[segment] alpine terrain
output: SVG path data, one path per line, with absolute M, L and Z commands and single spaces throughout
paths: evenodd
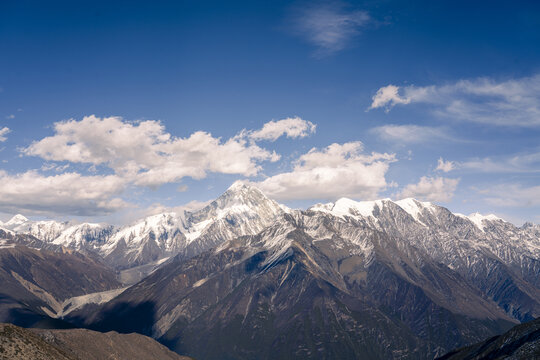
M 9 239 L 43 237 L 41 253 L 47 251 L 44 245 L 83 252 L 87 258 L 114 269 L 123 284 L 111 284 L 65 302 L 63 310 L 50 315 L 67 323 L 101 331 L 135 332 L 155 338 L 178 353 L 205 359 L 339 359 L 431 359 L 455 348 L 474 343 L 499 334 L 519 323 L 540 317 L 540 226 L 531 224 L 517 227 L 495 216 L 455 214 L 443 207 L 413 199 L 364 201 L 359 202 L 343 198 L 334 203 L 318 204 L 304 211 L 290 209 L 271 200 L 255 187 L 237 181 L 220 197 L 198 211 L 154 215 L 129 226 L 117 228 L 101 224 L 74 224 L 50 222 L 32 222 L 19 215 L 3 225 L 7 248 Z M 27 241 L 27 247 L 40 247 Z

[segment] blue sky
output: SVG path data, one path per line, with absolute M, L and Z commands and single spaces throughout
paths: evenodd
M 494 213 L 517 224 L 540 221 L 540 4 L 534 1 L 471 2 L 467 1 L 262 2 L 156 1 L 152 2 L 48 1 L 0 1 L 0 220 L 18 212 L 37 218 L 76 218 L 80 220 L 126 222 L 153 212 L 215 198 L 235 180 L 242 179 L 261 187 L 268 195 L 294 208 L 346 196 L 358 200 L 411 197 L 434 202 L 460 213 Z

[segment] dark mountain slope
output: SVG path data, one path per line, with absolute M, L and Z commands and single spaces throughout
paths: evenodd
M 53 319 L 55 315 L 60 309 L 62 302 L 71 297 L 120 287 L 114 272 L 100 263 L 86 256 L 71 251 L 67 252 L 54 252 L 46 250 L 37 250 L 24 246 L 5 243 L 0 249 L 0 312 L 0 320 L 10 322 L 24 326 L 41 326 L 64 327 L 68 325 Z
M 204 359 L 269 359 L 273 358 L 342 359 L 430 358 L 460 344 L 470 343 L 510 328 L 511 320 L 495 304 L 482 298 L 481 293 L 449 268 L 434 263 L 413 247 L 403 246 L 383 233 L 356 226 L 356 231 L 363 231 L 374 246 L 371 252 L 364 251 L 361 246 L 339 236 L 339 232 L 346 234 L 347 224 L 328 222 L 334 227 L 332 238 L 315 239 L 309 223 L 313 220 L 308 215 L 288 215 L 256 236 L 242 237 L 186 261 L 178 257 L 95 312 L 95 308 L 74 314 L 72 319 L 99 330 L 135 331 L 158 338 L 176 351 Z M 326 232 L 319 227 L 318 234 Z
M 536 360 L 540 359 L 540 318 L 530 322 L 518 325 L 502 335 L 493 337 L 485 341 L 461 349 L 455 350 L 437 359 L 439 360 L 488 360 L 504 359 L 527 360 Z

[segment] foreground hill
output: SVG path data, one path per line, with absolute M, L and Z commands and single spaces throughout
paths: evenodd
M 460 349 L 451 352 L 437 359 L 438 360 L 481 360 L 494 359 L 535 360 L 540 359 L 540 318 L 533 321 L 516 326 L 502 335 L 493 337 L 485 341 Z
M 0 324 L 0 359 L 19 360 L 25 360 L 29 359 L 36 360 L 103 360 L 107 359 L 144 360 L 186 360 L 190 359 L 172 352 L 151 338 L 137 334 L 119 334 L 114 332 L 102 333 L 81 329 L 59 330 L 24 329 L 11 324 Z

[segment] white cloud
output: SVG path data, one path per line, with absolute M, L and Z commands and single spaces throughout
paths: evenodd
M 295 20 L 295 31 L 309 42 L 318 48 L 315 55 L 320 57 L 329 55 L 343 49 L 349 44 L 352 39 L 360 33 L 360 29 L 366 26 L 372 20 L 366 11 L 353 11 L 347 10 L 342 4 L 337 3 L 318 4 L 305 7 L 299 13 Z
M 503 207 L 521 207 L 540 206 L 540 186 L 535 186 L 527 187 L 520 184 L 512 183 L 501 184 L 479 191 L 480 193 L 484 195 L 484 200 L 491 205 Z
M 262 140 L 276 141 L 280 137 L 284 135 L 289 138 L 302 138 L 314 133 L 316 129 L 316 125 L 310 122 L 297 117 L 288 118 L 277 121 L 272 121 L 265 123 L 262 129 L 256 131 L 248 132 L 248 137 L 255 141 Z
M 223 141 L 205 132 L 199 131 L 186 138 L 177 138 L 166 132 L 161 122 L 151 120 L 132 123 L 125 121 L 118 117 L 99 118 L 94 116 L 86 116 L 81 121 L 71 120 L 55 123 L 54 128 L 56 134 L 33 143 L 21 151 L 26 155 L 38 156 L 48 161 L 67 161 L 75 163 L 86 163 L 96 165 L 104 165 L 114 170 L 116 174 L 132 181 L 137 185 L 158 186 L 165 183 L 176 182 L 185 177 L 200 179 L 205 177 L 210 172 L 251 176 L 256 175 L 261 169 L 259 161 L 276 161 L 280 158 L 275 152 L 271 152 L 247 141 L 246 137 L 239 136 Z
M 379 192 L 387 186 L 385 175 L 391 162 L 395 161 L 395 154 L 378 153 L 364 154 L 362 142 L 350 142 L 342 144 L 335 143 L 321 150 L 314 148 L 299 158 L 291 172 L 281 173 L 254 184 L 271 197 L 280 200 L 303 199 L 328 199 L 333 200 L 339 197 L 351 197 L 361 199 L 372 199 L 377 197 Z
M 376 93 L 372 98 L 372 103 L 369 109 L 373 109 L 382 107 L 386 108 L 387 113 L 394 105 L 398 104 L 407 104 L 412 100 L 407 98 L 401 97 L 398 93 L 399 87 L 394 85 L 389 85 L 379 89 Z
M 448 140 L 456 140 L 449 136 L 444 129 L 440 128 L 414 125 L 385 125 L 370 129 L 370 133 L 374 134 L 386 141 L 401 143 L 420 143 L 443 139 Z
M 455 169 L 456 165 L 454 162 L 450 161 L 446 161 L 442 159 L 442 157 L 438 159 L 438 161 L 437 166 L 435 170 L 438 171 L 449 172 Z
M 410 198 L 410 197 L 425 201 L 440 202 L 446 202 L 451 200 L 459 182 L 459 179 L 455 179 L 440 177 L 429 177 L 423 176 L 417 184 L 408 184 L 397 196 L 401 198 Z
M 15 115 L 13 114 L 11 114 L 5 117 L 7 119 L 14 119 L 15 117 Z
M 83 176 L 77 173 L 65 173 L 54 176 L 44 176 L 35 171 L 30 171 L 12 176 L 1 170 L 0 175 L 0 211 L 8 213 L 47 214 L 94 215 L 111 213 L 126 206 L 125 202 L 116 196 L 124 190 L 126 181 L 114 175 L 104 176 Z
M 476 172 L 493 173 L 536 173 L 540 172 L 540 152 L 536 152 L 534 153 L 523 153 L 510 156 L 489 157 L 483 158 L 474 158 L 456 164 L 459 168 Z
M 488 78 L 479 78 L 471 80 L 461 80 L 451 84 L 443 85 L 434 85 L 422 87 L 412 85 L 401 88 L 391 85 L 380 88 L 374 97 L 370 109 L 383 108 L 387 111 L 398 104 L 421 103 L 430 105 L 435 115 L 447 118 L 495 125 L 531 127 L 540 125 L 540 74 L 534 76 L 503 81 L 498 81 Z
M 0 142 L 3 142 L 7 140 L 7 137 L 4 135 L 8 135 L 6 134 L 10 133 L 10 129 L 6 127 L 0 129 Z

